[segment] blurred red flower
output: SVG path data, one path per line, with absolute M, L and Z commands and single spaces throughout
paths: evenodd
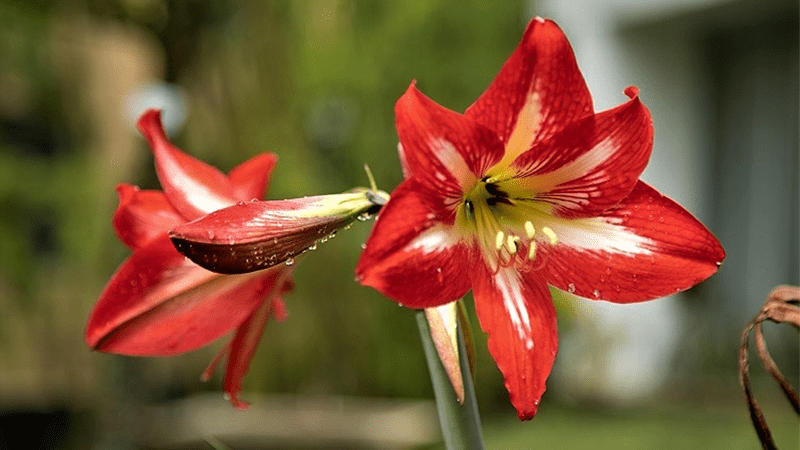
M 120 203 L 114 215 L 113 224 L 118 236 L 134 253 L 120 266 L 104 289 L 88 320 L 85 338 L 91 348 L 105 352 L 136 356 L 161 356 L 178 354 L 201 348 L 235 329 L 233 337 L 209 366 L 203 376 L 207 379 L 224 356 L 228 356 L 224 379 L 224 389 L 235 407 L 242 409 L 248 405 L 239 399 L 241 385 L 269 317 L 282 321 L 286 317 L 282 296 L 292 288 L 291 268 L 282 265 L 263 271 L 237 275 L 223 275 L 206 270 L 188 260 L 175 249 L 167 234 L 170 229 L 219 209 L 264 197 L 277 157 L 270 153 L 261 154 L 236 167 L 227 176 L 215 168 L 184 153 L 170 143 L 162 127 L 159 110 L 147 110 L 136 124 L 154 152 L 156 169 L 163 191 L 140 190 L 137 186 L 122 184 L 117 187 Z

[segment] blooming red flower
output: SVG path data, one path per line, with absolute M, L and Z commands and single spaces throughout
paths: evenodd
M 227 353 L 228 359 L 224 380 L 225 390 L 235 408 L 245 408 L 247 404 L 238 398 L 243 380 L 269 317 L 283 320 L 286 314 L 281 295 L 291 289 L 290 268 L 283 266 L 244 275 L 221 275 L 199 267 L 177 252 L 168 236 L 168 231 L 174 227 L 219 209 L 264 196 L 277 157 L 270 153 L 261 154 L 236 167 L 226 176 L 215 168 L 184 153 L 170 143 L 163 129 L 158 110 L 148 110 L 138 120 L 138 127 L 149 143 L 155 156 L 156 171 L 164 191 L 139 190 L 136 186 L 124 184 L 116 187 L 121 201 L 112 221 L 118 236 L 134 253 L 121 265 L 106 286 L 92 312 L 86 327 L 86 342 L 93 349 L 105 352 L 139 356 L 159 356 L 180 354 L 207 345 L 235 328 L 234 337 L 220 352 L 203 375 L 206 379 Z
M 529 24 L 521 42 L 485 93 L 463 115 L 441 107 L 417 90 L 414 82 L 396 104 L 396 123 L 405 177 L 381 212 L 356 269 L 360 282 L 411 308 L 428 308 L 455 301 L 472 289 L 480 325 L 488 334 L 489 349 L 502 373 L 513 404 L 522 420 L 533 418 L 557 353 L 556 314 L 547 285 L 587 298 L 622 303 L 645 301 L 684 290 L 714 274 L 725 255 L 717 239 L 687 211 L 638 179 L 649 159 L 653 142 L 652 120 L 635 87 L 624 90 L 630 100 L 614 109 L 594 114 L 592 100 L 566 37 L 554 22 L 537 18 Z

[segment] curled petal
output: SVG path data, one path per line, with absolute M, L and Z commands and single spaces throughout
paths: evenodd
M 157 237 L 163 235 L 173 227 L 186 220 L 173 208 L 161 191 L 141 190 L 135 186 L 127 184 L 119 184 L 116 189 L 119 197 L 119 205 L 114 213 L 113 222 L 114 229 L 120 240 L 133 250 L 143 246 Z
M 277 156 L 273 153 L 263 153 L 255 156 L 234 168 L 229 174 L 230 183 L 233 189 L 234 197 L 245 202 L 254 199 L 262 199 L 266 197 L 267 191 L 272 173 L 277 163 Z
M 413 178 L 401 183 L 392 195 L 391 199 L 381 211 L 356 268 L 356 278 L 361 284 L 370 286 L 402 305 L 412 308 L 425 308 L 438 306 L 460 299 L 471 288 L 467 266 L 471 253 L 470 248 L 456 237 L 451 226 L 445 225 L 436 220 L 436 214 L 429 210 L 424 199 L 425 193 Z
M 593 112 L 591 96 L 577 65 L 573 51 L 564 33 L 554 22 L 537 17 L 530 22 L 520 43 L 487 90 L 465 113 L 467 117 L 480 123 L 496 132 L 506 148 L 501 166 L 508 166 L 516 157 L 536 144 L 548 138 L 565 125 Z
M 167 137 L 162 125 L 159 110 L 152 109 L 145 112 L 137 123 L 138 128 L 148 142 L 155 157 L 157 175 L 167 197 L 170 202 L 186 219 L 191 220 L 211 212 L 231 205 L 236 202 L 235 192 L 226 176 L 216 168 L 186 154 L 172 144 Z
M 488 333 L 488 348 L 504 377 L 506 388 L 521 420 L 529 420 L 535 416 L 557 353 L 557 335 L 555 310 L 547 284 L 541 278 L 524 275 L 510 268 L 501 269 L 495 273 L 490 272 L 483 263 L 476 263 L 474 285 L 473 290 L 477 315 L 484 331 Z
M 395 107 L 397 131 L 402 144 L 401 159 L 405 161 L 409 170 L 403 172 L 412 173 L 430 189 L 433 194 L 449 198 L 460 198 L 464 189 L 473 184 L 477 176 L 482 175 L 488 167 L 501 158 L 503 150 L 501 142 L 493 131 L 453 111 L 447 109 L 437 104 L 416 89 L 413 82 L 406 92 L 398 101 Z
M 252 272 L 270 267 L 286 261 L 325 241 L 339 229 L 355 221 L 359 216 L 366 217 L 378 207 L 370 190 L 336 195 L 309 197 L 289 200 L 244 202 L 212 213 L 194 221 L 178 226 L 171 231 L 170 237 L 178 250 L 199 265 L 213 271 L 226 274 Z
M 271 290 L 266 295 L 266 299 L 237 329 L 230 346 L 223 385 L 226 393 L 234 407 L 238 409 L 247 409 L 248 403 L 238 399 L 242 389 L 242 381 L 248 370 L 264 331 L 266 325 L 269 319 L 274 313 L 274 308 L 277 303 L 283 304 L 279 297 L 291 272 L 289 268 L 283 268 L 272 271 Z
M 554 214 L 564 217 L 590 217 L 598 214 L 619 202 L 630 193 L 647 164 L 653 147 L 653 128 L 651 116 L 637 95 L 635 88 L 628 88 L 631 100 L 615 108 L 577 121 L 569 125 L 550 139 L 541 143 L 519 157 L 512 165 L 517 173 L 515 178 L 505 183 L 505 187 L 514 195 L 525 196 L 534 193 L 536 201 L 552 205 Z
M 113 353 L 142 356 L 173 355 L 196 349 L 212 342 L 243 322 L 259 304 L 272 287 L 269 276 L 254 274 L 224 277 L 201 268 L 187 260 L 175 250 L 165 234 L 141 248 L 125 261 L 106 286 L 91 314 L 86 329 L 86 342 L 92 349 Z
M 638 302 L 661 297 L 685 290 L 703 281 L 717 271 L 725 256 L 724 250 L 711 232 L 681 206 L 640 181 L 628 197 L 596 219 L 579 219 L 551 225 L 558 238 L 558 245 L 544 248 L 540 256 L 545 263 L 543 273 L 549 283 L 561 289 L 582 297 L 622 303 Z

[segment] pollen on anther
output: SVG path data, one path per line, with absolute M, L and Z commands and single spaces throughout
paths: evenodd
M 535 233 L 535 229 L 531 221 L 526 221 L 524 225 L 525 230 L 528 238 L 531 239 L 534 237 Z
M 510 254 L 512 254 L 512 255 L 516 253 L 517 249 L 516 241 L 520 239 L 517 236 L 509 235 L 508 234 L 506 242 L 506 246 Z
M 537 246 L 536 241 L 530 241 L 530 244 L 528 254 L 528 259 L 533 260 L 535 256 Z
M 542 227 L 542 232 L 549 238 L 551 245 L 555 245 L 558 241 L 557 235 L 556 234 L 551 228 L 547 227 Z
M 500 250 L 502 248 L 505 241 L 505 235 L 503 231 L 498 231 L 496 236 L 496 240 L 495 244 L 496 250 Z

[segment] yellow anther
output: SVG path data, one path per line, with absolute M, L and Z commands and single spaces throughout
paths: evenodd
M 517 250 L 517 246 L 516 243 L 519 239 L 517 236 L 509 235 L 508 234 L 506 242 L 506 246 L 510 254 L 515 254 Z
M 496 237 L 496 243 L 495 241 L 496 250 L 500 250 L 502 248 L 505 241 L 505 235 L 503 231 L 498 231 Z
M 536 241 L 531 240 L 530 243 L 528 254 L 528 259 L 533 260 L 535 256 L 537 246 Z
M 549 238 L 551 245 L 555 245 L 558 241 L 558 239 L 556 233 L 550 228 L 546 226 L 542 228 L 542 232 Z
M 525 230 L 528 238 L 531 239 L 534 237 L 535 233 L 535 229 L 531 221 L 526 221 L 524 225 Z

